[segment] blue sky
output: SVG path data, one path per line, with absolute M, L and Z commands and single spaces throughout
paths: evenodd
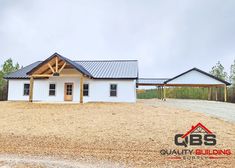
M 222 1 L 218 0 L 117 0 L 36 0 L 0 0 L 0 64 L 10 57 L 24 66 L 36 61 L 45 59 L 55 52 L 60 54 L 73 60 L 114 59 L 135 59 L 139 60 L 139 65 L 140 77 L 171 77 L 189 69 L 193 67 L 197 67 L 208 72 L 218 60 L 225 66 L 227 71 L 235 58 L 235 1 L 231 0 Z

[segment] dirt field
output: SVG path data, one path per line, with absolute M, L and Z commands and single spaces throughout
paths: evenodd
M 21 102 L 0 102 L 0 166 L 21 167 L 52 167 L 51 165 L 58 167 L 76 167 L 76 162 L 78 167 L 200 167 L 234 167 L 235 163 L 234 150 L 235 152 L 235 123 L 227 122 L 214 117 L 207 116 L 201 113 L 193 113 L 188 110 L 176 109 L 176 108 L 159 104 L 157 106 L 147 102 L 149 100 L 142 100 L 135 104 L 103 103 L 91 103 L 82 105 L 62 104 L 44 104 Z M 160 149 L 180 149 L 174 143 L 174 136 L 178 133 L 185 133 L 190 129 L 192 125 L 196 125 L 199 121 L 217 135 L 217 146 L 211 149 L 232 149 L 232 155 L 223 159 L 203 160 L 170 160 L 160 154 Z M 46 157 L 53 157 L 52 162 Z M 20 156 L 27 157 L 23 159 L 19 159 Z M 157 103 L 158 100 L 151 100 Z M 33 155 L 37 158 L 32 159 Z

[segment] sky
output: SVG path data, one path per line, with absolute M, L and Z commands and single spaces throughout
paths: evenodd
M 9 58 L 23 66 L 28 65 L 36 61 L 43 60 L 56 52 L 72 60 L 96 60 L 131 59 L 138 60 L 139 68 L 139 77 L 172 77 L 189 69 L 195 67 L 208 72 L 215 63 L 220 61 L 229 73 L 229 68 L 235 58 L 235 0 L 227 0 L 223 1 L 219 0 L 49 0 L 0 0 L 0 65 Z

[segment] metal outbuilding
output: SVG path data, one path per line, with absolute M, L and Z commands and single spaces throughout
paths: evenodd
M 193 68 L 189 70 L 174 77 L 169 79 L 163 78 L 142 78 L 137 81 L 137 86 L 157 86 L 161 91 L 162 99 L 166 101 L 166 93 L 165 88 L 168 87 L 186 87 L 184 86 L 191 87 L 204 87 L 209 88 L 208 98 L 211 94 L 211 89 L 212 87 L 216 88 L 216 101 L 217 99 L 217 88 L 219 88 L 223 87 L 224 89 L 224 101 L 227 101 L 227 86 L 232 84 L 224 80 L 218 78 L 208 73 L 197 68 Z

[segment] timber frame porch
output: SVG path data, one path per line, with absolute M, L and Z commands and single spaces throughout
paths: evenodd
M 29 98 L 29 102 L 33 102 L 34 81 L 36 79 L 47 79 L 51 77 L 78 77 L 80 82 L 80 103 L 83 103 L 83 86 L 84 78 L 91 78 L 90 74 L 77 64 L 75 64 L 70 60 L 56 53 L 41 63 L 36 67 L 26 74 L 30 76 L 30 81 Z

